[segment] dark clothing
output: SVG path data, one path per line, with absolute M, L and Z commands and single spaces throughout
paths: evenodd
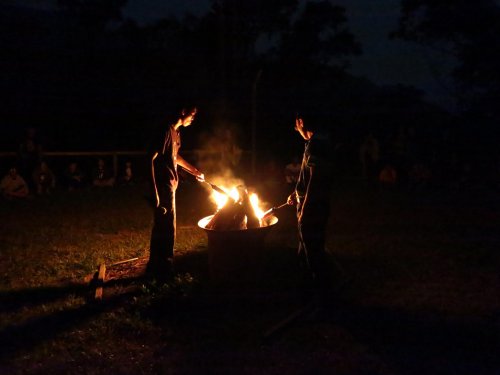
M 83 173 L 78 166 L 76 169 L 72 170 L 71 168 L 67 168 L 64 174 L 66 185 L 69 190 L 73 190 L 82 188 L 83 187 L 85 182 L 84 177 L 85 177 Z
M 296 187 L 297 201 L 297 212 L 299 239 L 299 257 L 305 259 L 309 275 L 313 280 L 315 285 L 320 288 L 328 288 L 331 277 L 325 248 L 326 228 L 330 213 L 331 164 L 330 159 L 331 148 L 329 138 L 325 135 L 314 133 L 311 139 L 306 142 L 300 173 Z
M 28 136 L 19 146 L 18 154 L 19 172 L 22 177 L 27 181 L 30 190 L 36 191 L 36 184 L 34 180 L 28 177 L 31 177 L 36 167 L 40 163 L 42 156 L 42 147 L 37 138 L 33 136 Z
M 113 173 L 106 167 L 97 167 L 92 171 L 92 175 L 93 181 L 106 181 L 112 178 L 113 178 Z
M 32 176 L 36 186 L 38 193 L 48 193 L 55 183 L 55 176 L 51 170 L 47 169 L 43 170 L 41 167 L 37 167 L 34 171 Z
M 174 256 L 174 246 L 176 234 L 176 218 L 175 195 L 175 190 L 164 188 L 159 191 L 160 197 L 160 201 L 165 202 L 169 202 L 167 206 L 162 206 L 154 208 L 154 222 L 151 235 L 150 246 L 150 264 L 154 267 L 161 267 Z
M 157 145 L 159 146 L 153 150 L 153 154 L 158 153 L 154 161 L 153 169 L 154 173 L 153 175 L 155 187 L 157 189 L 163 186 L 167 186 L 176 189 L 178 185 L 179 178 L 177 168 L 177 158 L 178 152 L 181 146 L 181 140 L 180 133 L 172 125 L 165 133 L 161 139 L 162 143 Z
M 154 213 L 154 222 L 151 235 L 150 244 L 150 256 L 148 269 L 159 275 L 169 270 L 174 254 L 174 246 L 176 234 L 176 211 L 175 196 L 179 178 L 177 168 L 177 157 L 181 143 L 180 134 L 172 125 L 165 133 L 161 143 L 154 153 L 152 160 L 152 175 L 156 196 L 156 207 Z
M 309 194 L 308 199 L 309 203 L 317 203 L 322 204 L 326 201 L 328 203 L 331 185 L 331 167 L 330 162 L 331 144 L 328 136 L 315 133 L 310 140 L 306 142 L 302 160 L 301 168 L 299 174 L 296 186 L 296 191 L 299 197 L 305 197 L 309 184 Z M 311 180 L 311 168 L 314 168 L 314 180 Z

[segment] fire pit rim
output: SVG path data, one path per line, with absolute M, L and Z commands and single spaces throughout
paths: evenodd
M 263 220 L 268 224 L 260 227 L 255 228 L 241 229 L 219 230 L 207 228 L 205 227 L 206 225 L 214 215 L 214 214 L 203 217 L 197 223 L 198 227 L 206 231 L 213 232 L 221 232 L 219 233 L 228 232 L 234 232 L 232 233 L 241 232 L 256 231 L 263 230 L 267 228 L 270 228 L 277 224 L 278 220 L 277 216 L 271 215 L 270 215 Z M 205 221 L 205 225 L 200 224 L 203 221 Z

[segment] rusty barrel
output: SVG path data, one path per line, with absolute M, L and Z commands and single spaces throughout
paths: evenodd
M 261 227 L 242 230 L 232 230 L 222 231 L 207 229 L 206 226 L 213 215 L 199 219 L 198 226 L 204 230 L 207 235 L 208 243 L 208 249 L 209 271 L 211 280 L 217 284 L 251 284 L 258 283 L 262 274 L 262 269 L 264 265 L 265 251 L 265 239 L 274 226 L 278 222 L 278 218 L 272 215 L 264 219 Z

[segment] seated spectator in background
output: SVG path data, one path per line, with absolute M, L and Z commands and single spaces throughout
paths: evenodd
M 397 181 L 397 172 L 395 168 L 391 165 L 390 164 L 386 164 L 382 169 L 379 174 L 379 183 L 381 187 L 386 188 L 391 188 L 395 186 Z
M 477 186 L 478 181 L 476 179 L 474 175 L 475 171 L 474 170 L 474 165 L 473 163 L 469 161 L 465 161 L 462 165 L 462 167 L 459 180 L 459 189 L 464 189 L 466 190 L 475 186 Z
M 494 185 L 497 187 L 495 188 L 500 188 L 500 154 L 497 158 L 496 165 L 494 171 Z
M 359 149 L 359 157 L 361 164 L 362 170 L 361 170 L 363 179 L 366 181 L 369 187 L 373 187 L 376 183 L 379 172 L 380 148 L 379 142 L 372 132 L 369 132 L 365 137 L 362 142 Z
M 85 182 L 85 175 L 81 170 L 77 162 L 71 162 L 68 166 L 64 173 L 68 190 L 71 191 L 79 189 L 83 187 Z
M 9 171 L 3 178 L 0 183 L 0 191 L 3 197 L 9 200 L 16 199 L 23 199 L 29 196 L 29 189 L 27 184 L 25 180 L 19 175 L 16 167 L 11 167 Z
M 410 190 L 421 190 L 425 188 L 429 185 L 431 179 L 432 173 L 430 169 L 423 163 L 417 161 L 412 167 L 409 173 L 409 186 Z
M 113 187 L 115 183 L 114 175 L 111 170 L 109 170 L 105 163 L 104 159 L 100 158 L 97 163 L 97 167 L 93 170 L 92 177 L 92 182 L 93 186 L 100 187 Z
M 125 164 L 124 169 L 121 176 L 120 177 L 120 183 L 123 185 L 131 185 L 133 184 L 135 180 L 133 175 L 132 164 L 129 160 Z
M 299 158 L 296 156 L 294 156 L 291 162 L 285 166 L 285 179 L 287 184 L 292 187 L 295 187 L 301 167 L 301 163 L 299 162 Z
M 42 145 L 36 128 L 32 127 L 28 127 L 25 131 L 25 134 L 19 145 L 18 152 L 18 157 L 17 170 L 20 175 L 27 179 L 28 186 L 32 190 L 36 189 L 36 186 L 33 180 L 28 177 L 30 177 L 41 160 L 43 153 Z
M 41 161 L 35 168 L 32 174 L 34 185 L 36 189 L 37 194 L 50 194 L 51 190 L 55 188 L 56 180 L 54 174 L 45 161 Z

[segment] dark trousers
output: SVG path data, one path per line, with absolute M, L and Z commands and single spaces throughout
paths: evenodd
M 333 287 L 333 282 L 335 271 L 332 266 L 331 260 L 325 250 L 326 230 L 329 214 L 328 206 L 322 205 L 312 207 L 308 207 L 307 214 L 302 216 L 298 223 L 299 242 L 298 255 L 305 271 L 305 276 L 315 289 L 321 291 L 326 291 Z M 301 207 L 298 207 L 299 214 Z
M 154 209 L 154 221 L 150 241 L 150 255 L 148 268 L 161 270 L 171 264 L 174 253 L 174 247 L 176 236 L 176 218 L 175 195 L 175 189 L 165 189 L 158 192 L 160 205 Z

